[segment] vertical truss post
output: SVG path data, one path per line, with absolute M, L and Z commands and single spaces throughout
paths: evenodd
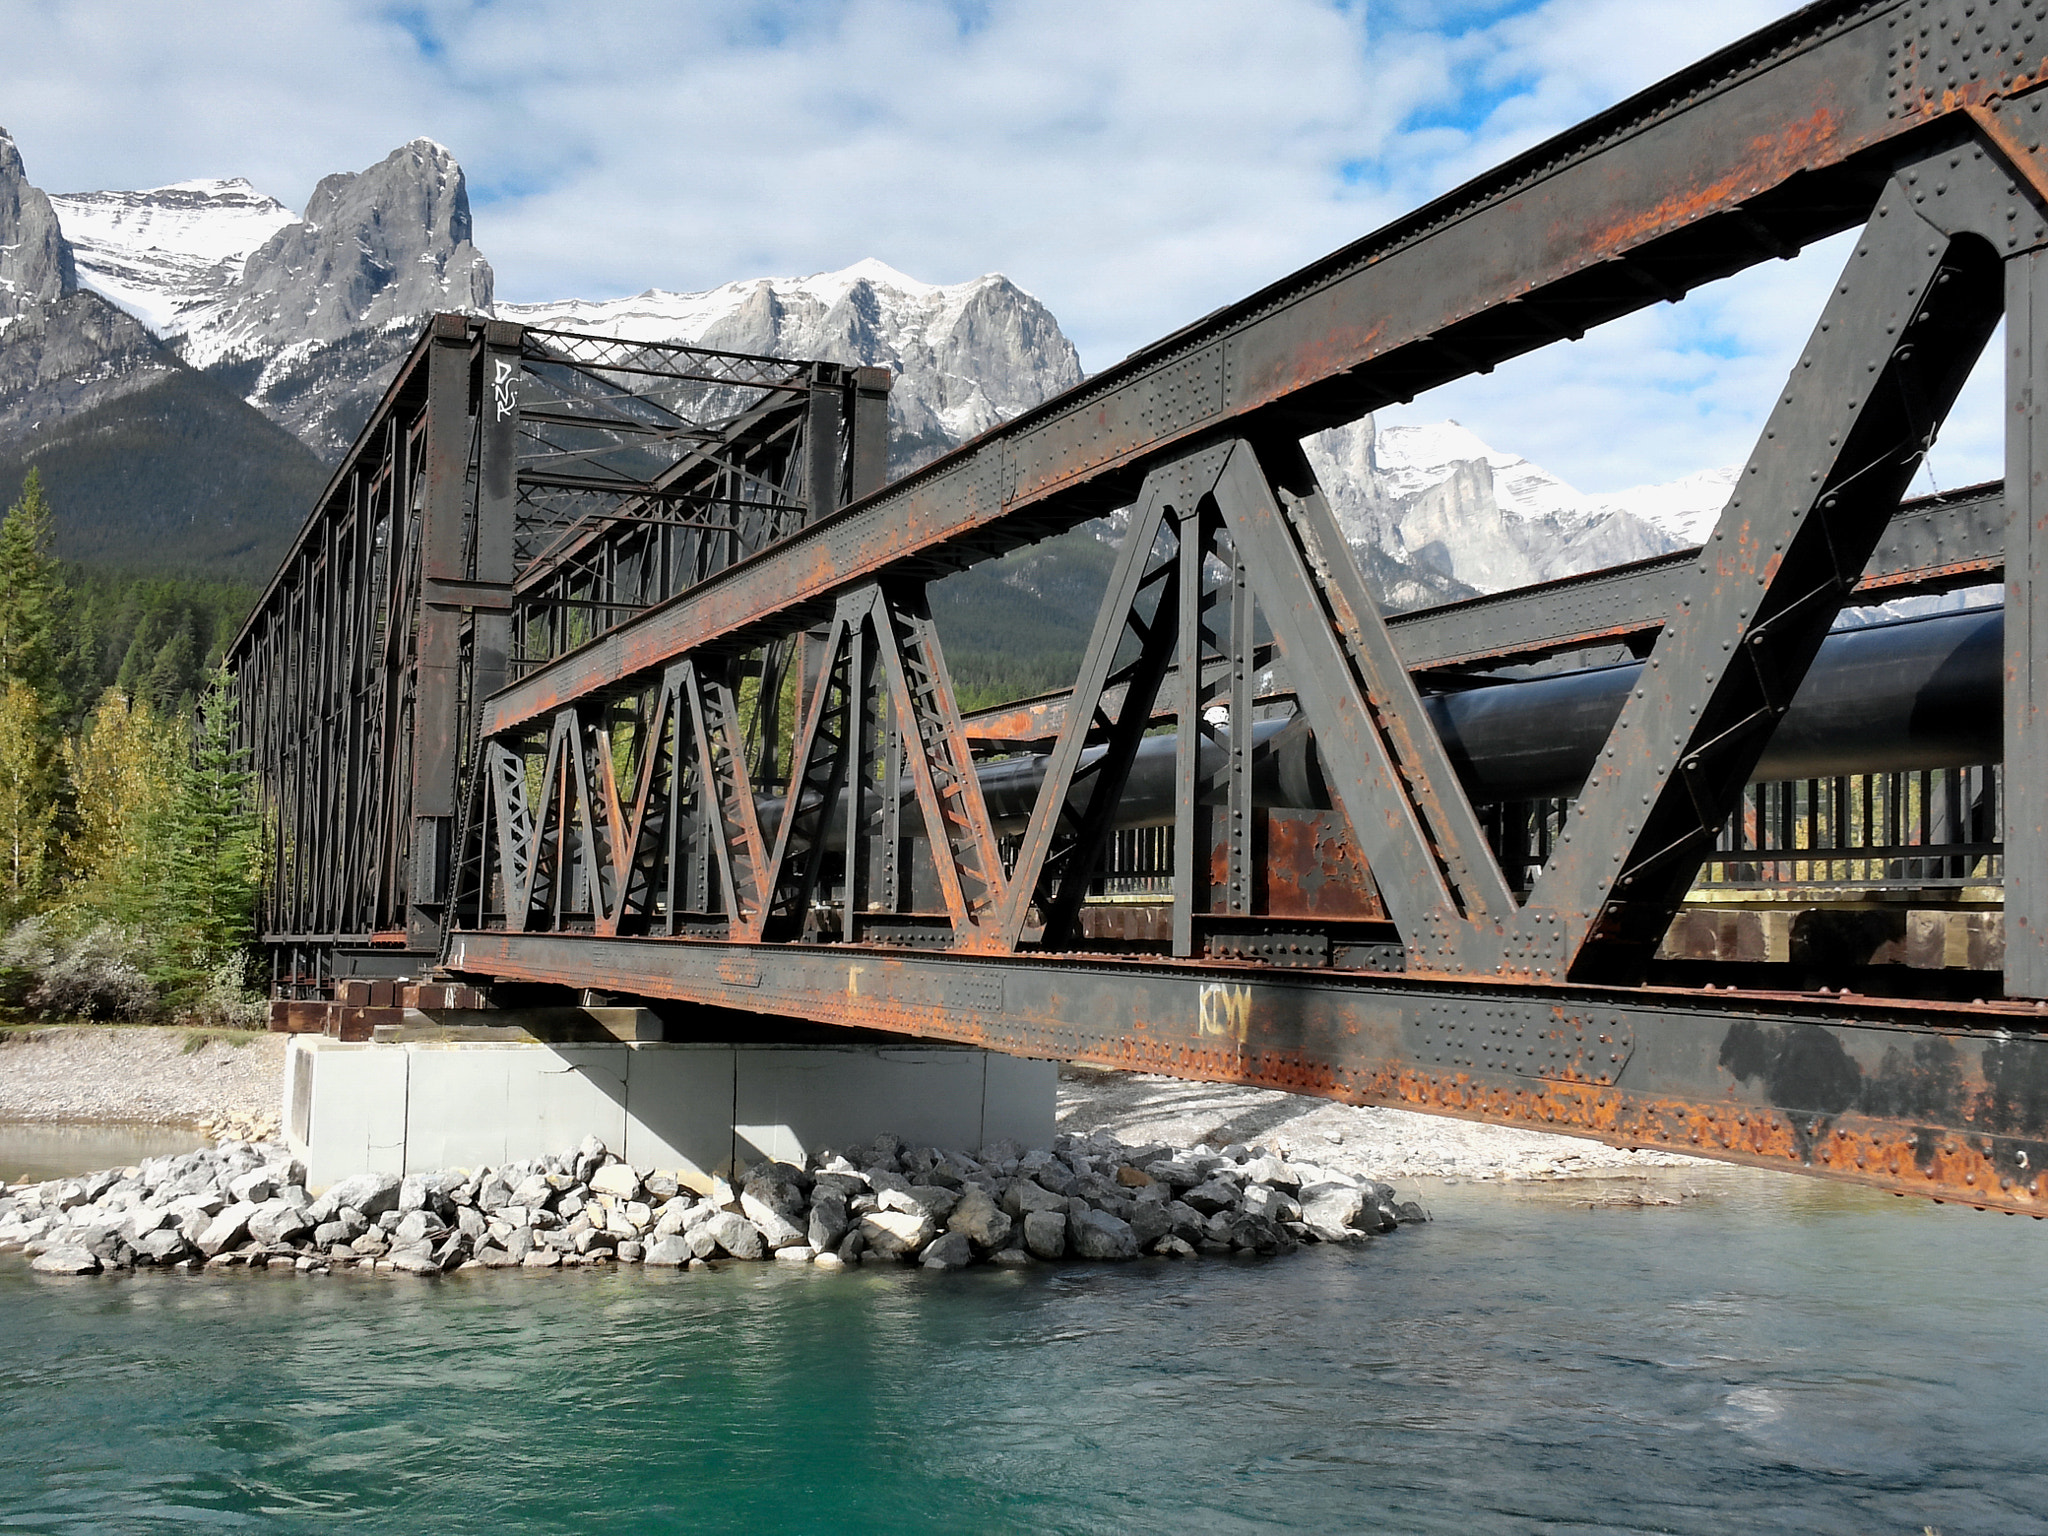
M 790 939 L 807 932 L 827 848 L 827 834 L 839 796 L 848 779 L 852 727 L 849 631 L 858 622 L 843 601 L 820 646 L 821 664 L 815 689 L 795 740 L 774 851 L 768 863 L 766 886 L 768 905 L 761 937 L 770 942 Z
M 845 393 L 840 365 L 822 362 L 812 365 L 806 424 L 807 483 L 804 522 L 808 524 L 833 514 L 841 503 L 843 453 L 841 432 Z
M 859 937 L 869 871 L 869 790 L 880 745 L 880 700 L 876 687 L 877 659 L 865 625 L 855 627 L 850 637 L 851 721 L 848 747 L 851 769 L 843 809 L 843 882 L 840 925 L 840 938 L 851 943 Z
M 1176 772 L 1171 952 L 1179 958 L 1195 954 L 1195 920 L 1212 909 L 1211 866 L 1215 811 L 1208 801 L 1209 780 L 1202 770 L 1202 748 L 1209 743 L 1212 728 L 1203 715 L 1212 691 L 1203 685 L 1203 664 L 1212 638 L 1207 616 L 1220 604 L 1221 592 L 1204 590 L 1204 570 L 1214 545 L 1218 522 L 1212 501 L 1205 497 L 1194 507 L 1179 509 L 1176 527 L 1179 541 L 1179 588 L 1177 609 Z M 1234 759 L 1226 758 L 1226 774 Z
M 849 500 L 858 500 L 881 488 L 887 478 L 889 396 L 893 377 L 888 368 L 865 366 L 852 370 L 851 422 L 849 429 Z
M 686 664 L 677 664 L 664 671 L 662 689 L 669 702 L 669 736 L 671 764 L 667 785 L 665 933 L 675 935 L 679 910 L 697 913 L 708 911 L 711 849 L 710 795 L 694 749 L 697 740 L 690 710 Z
M 996 932 L 1002 945 L 1013 949 L 1023 943 L 1036 911 L 1042 941 L 1056 945 L 1069 941 L 1092 871 L 1109 834 L 1111 821 L 1178 639 L 1181 563 L 1178 549 L 1155 563 L 1152 550 L 1172 511 L 1191 518 L 1232 457 L 1231 445 L 1201 449 L 1148 475 L 1132 509 L 1124 539 L 1082 661 L 1079 680 L 1019 849 Z M 1113 715 L 1104 699 L 1114 683 L 1124 687 Z M 1095 735 L 1102 738 L 1101 751 L 1084 764 L 1084 752 Z M 1148 618 L 1138 613 L 1139 600 L 1149 592 L 1156 597 Z M 1118 666 L 1128 639 L 1136 642 L 1130 659 Z M 1077 788 L 1084 800 L 1078 811 L 1067 804 Z
M 465 575 L 463 517 L 469 442 L 470 351 L 466 319 L 459 315 L 434 316 L 428 378 L 424 483 L 419 507 L 421 556 L 415 698 L 412 714 L 409 861 L 404 927 L 411 949 L 439 949 L 451 850 L 449 845 L 456 808 L 462 612 L 436 584 L 444 580 L 460 582 Z
M 466 790 L 458 783 L 457 796 L 463 807 L 451 904 L 472 892 L 477 902 L 473 920 L 481 926 L 491 883 L 485 870 L 490 860 L 488 822 L 494 814 L 493 767 L 488 751 L 474 738 L 484 699 L 508 683 L 512 627 L 512 589 L 515 576 L 516 485 L 521 326 L 490 320 L 480 335 L 474 516 L 463 584 L 436 583 L 440 595 L 458 599 L 468 608 L 469 639 L 457 692 L 466 713 L 458 723 L 457 767 L 470 773 Z M 466 920 L 458 911 L 443 925 L 444 931 Z
M 1234 916 L 1248 915 L 1252 910 L 1253 805 L 1252 800 L 1253 716 L 1252 693 L 1255 646 L 1255 608 L 1245 564 L 1233 543 L 1228 550 L 1231 605 L 1228 690 L 1229 706 L 1229 763 L 1226 806 L 1226 866 L 1225 911 Z
M 878 781 L 879 821 L 869 851 L 868 895 L 871 907 L 887 914 L 903 911 L 902 869 L 905 861 L 901 825 L 903 739 L 894 709 L 878 709 L 880 772 Z
M 507 683 L 511 632 L 511 591 L 516 573 L 517 472 L 522 326 L 493 320 L 484 326 L 480 407 L 480 455 L 475 524 L 474 569 L 467 573 L 471 583 L 473 654 L 472 697 L 479 702 Z
M 755 782 L 764 786 L 779 780 L 780 742 L 780 698 L 792 649 L 802 646 L 802 637 L 784 636 L 765 645 L 761 648 L 753 727 L 753 764 L 749 772 Z M 795 715 L 799 726 L 806 715 L 801 708 Z M 791 777 L 797 772 L 792 762 Z M 801 676 L 801 661 L 799 656 L 799 680 Z
M 768 859 L 758 821 L 753 788 L 746 770 L 744 742 L 732 689 L 722 677 L 708 676 L 698 663 L 685 661 L 681 687 L 689 703 L 697 743 L 704 812 L 700 823 L 715 859 L 732 939 L 752 942 L 760 938 L 768 897 Z
M 2006 497 L 2005 600 L 2006 691 L 2004 713 L 2003 845 L 2006 995 L 2048 999 L 2048 252 L 2036 250 L 2008 259 L 2005 269 L 2006 325 Z

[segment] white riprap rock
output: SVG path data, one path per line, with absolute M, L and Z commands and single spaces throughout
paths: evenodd
M 594 1194 L 611 1196 L 621 1202 L 639 1201 L 643 1192 L 643 1182 L 634 1169 L 623 1163 L 614 1163 L 597 1168 L 590 1177 L 589 1188 Z
M 967 1267 L 974 1258 L 973 1246 L 966 1234 L 959 1232 L 949 1232 L 931 1241 L 922 1252 L 921 1261 L 923 1267 L 930 1269 L 958 1269 Z
M 314 1202 L 308 1214 L 316 1224 L 331 1220 L 340 1209 L 349 1208 L 371 1221 L 396 1207 L 402 1180 L 395 1174 L 367 1173 L 344 1179 L 330 1188 Z
M 1099 1260 L 1123 1260 L 1138 1257 L 1138 1244 L 1131 1226 L 1116 1216 L 1089 1206 L 1076 1210 L 1069 1206 L 1067 1242 L 1078 1257 Z
M 85 1248 L 71 1245 L 52 1247 L 31 1260 L 31 1269 L 38 1273 L 63 1275 L 97 1274 L 101 1268 L 100 1261 Z
M 749 1190 L 741 1196 L 742 1214 L 757 1229 L 769 1249 L 778 1250 L 806 1244 L 807 1231 L 781 1209 Z
M 901 1258 L 919 1250 L 932 1239 L 936 1230 L 931 1218 L 919 1208 L 911 1211 L 879 1210 L 862 1217 L 858 1229 L 869 1250 L 888 1258 Z
M 248 1202 L 238 1202 L 223 1210 L 219 1215 L 211 1220 L 194 1245 L 210 1259 L 247 1238 L 250 1222 L 262 1207 Z
M 1024 1244 L 1029 1253 L 1039 1258 L 1050 1260 L 1062 1258 L 1065 1254 L 1067 1243 L 1067 1217 L 1064 1211 L 1034 1210 L 1023 1217 Z
M 963 1190 L 947 1221 L 948 1231 L 965 1236 L 983 1252 L 998 1249 L 1008 1240 L 1013 1226 L 1012 1219 L 1000 1209 L 988 1191 L 978 1185 L 968 1185 Z

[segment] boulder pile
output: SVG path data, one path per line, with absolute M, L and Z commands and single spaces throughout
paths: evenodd
M 1396 1203 L 1391 1186 L 1287 1159 L 1262 1147 L 1130 1146 L 1099 1132 L 1034 1151 L 996 1142 L 977 1155 L 904 1145 L 892 1137 L 792 1164 L 766 1160 L 693 1193 L 672 1174 L 630 1167 L 594 1137 L 564 1155 L 499 1167 L 410 1175 L 360 1174 L 310 1196 L 304 1166 L 278 1145 L 240 1142 L 77 1178 L 0 1189 L 0 1252 L 26 1248 L 36 1271 L 75 1276 L 143 1267 L 357 1269 L 424 1275 L 465 1267 L 538 1269 L 612 1263 L 701 1267 L 723 1260 L 762 1260 L 836 1268 L 863 1263 L 915 1263 L 940 1271 L 981 1263 L 1022 1267 L 1050 1261 L 1282 1254 L 1310 1242 L 1354 1243 L 1427 1216 L 1415 1203 Z

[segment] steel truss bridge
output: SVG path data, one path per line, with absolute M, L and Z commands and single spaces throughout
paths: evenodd
M 283 1016 L 337 1018 L 395 976 L 438 975 L 500 1002 L 575 989 L 984 1045 L 1001 1050 L 1427 1110 L 1818 1174 L 2016 1213 L 2048 1206 L 2048 152 L 2048 7 L 2003 0 L 1814 4 L 1363 240 L 1215 313 L 917 471 L 885 483 L 886 373 L 436 317 L 331 484 L 230 655 L 275 851 L 262 920 Z M 1299 445 L 1309 435 L 1851 229 L 1860 233 L 1720 519 L 1701 550 L 1419 613 L 1382 616 Z M 1121 548 L 1072 689 L 963 718 L 926 594 L 933 579 L 1115 513 Z M 2004 485 L 1901 505 L 1923 453 L 2003 318 L 2007 449 Z M 1843 608 L 2002 582 L 2003 609 L 1851 634 Z

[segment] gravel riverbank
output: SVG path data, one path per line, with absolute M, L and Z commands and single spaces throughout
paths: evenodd
M 1701 1167 L 1701 1160 L 1664 1152 L 1624 1150 L 1593 1141 L 1387 1108 L 1363 1108 L 1272 1090 L 1066 1066 L 1060 1070 L 1058 1124 L 1061 1131 L 1082 1133 L 1102 1127 L 1125 1139 L 1219 1146 L 1239 1142 L 1265 1142 L 1281 1153 L 1352 1173 L 1385 1179 L 1539 1180 L 1613 1176 L 1654 1168 Z
M 195 1125 L 233 1120 L 275 1119 L 280 1107 L 286 1039 L 284 1035 L 198 1035 L 183 1029 L 146 1026 L 13 1027 L 0 1032 L 0 1120 L 39 1122 L 110 1121 Z

